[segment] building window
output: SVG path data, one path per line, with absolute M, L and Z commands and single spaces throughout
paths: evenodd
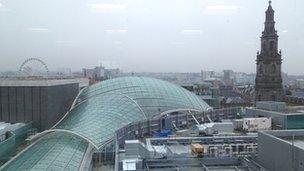
M 272 73 L 275 73 L 276 71 L 276 65 L 274 64 L 273 63 L 271 69 Z

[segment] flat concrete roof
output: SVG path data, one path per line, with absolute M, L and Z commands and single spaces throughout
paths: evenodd
M 286 140 L 287 141 L 292 144 L 292 143 L 296 146 L 297 146 L 302 149 L 304 149 L 304 136 L 300 136 L 302 137 L 294 137 L 294 140 L 293 137 L 283 137 L 282 139 Z
M 78 84 L 82 81 L 79 79 L 64 79 L 44 80 L 30 80 L 6 79 L 0 79 L 0 87 L 35 87 L 52 86 L 60 85 L 73 84 Z
M 304 112 L 296 111 L 292 112 L 286 111 L 287 112 L 283 111 L 285 112 L 281 111 L 273 111 L 264 109 L 254 108 L 247 108 L 250 109 L 254 110 L 258 112 L 259 111 L 263 111 L 273 114 L 285 116 L 288 115 L 304 115 Z
M 304 149 L 304 130 L 302 129 L 295 130 L 297 129 L 293 130 L 273 130 L 263 131 L 259 132 L 261 133 L 272 136 L 282 141 L 283 141 L 287 142 L 291 144 L 294 143 L 294 145 L 302 149 Z

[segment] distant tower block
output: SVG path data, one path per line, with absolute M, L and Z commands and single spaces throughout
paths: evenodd
M 261 51 L 257 53 L 256 66 L 255 97 L 255 101 L 282 101 L 283 95 L 283 90 L 281 72 L 281 65 L 282 63 L 281 52 L 278 51 L 278 37 L 276 29 L 275 31 L 274 11 L 271 5 L 271 1 L 269 1 L 269 5 L 266 12 L 266 16 L 265 27 L 261 37 Z

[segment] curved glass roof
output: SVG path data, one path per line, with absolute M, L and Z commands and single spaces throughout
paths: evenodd
M 199 110 L 206 110 L 209 106 L 202 100 L 192 93 L 185 89 L 177 85 L 161 80 L 152 78 L 142 77 L 122 77 L 120 78 L 112 79 L 104 81 L 89 87 L 83 91 L 79 97 L 78 102 L 81 102 L 85 100 L 94 96 L 100 95 L 111 92 L 113 93 L 126 95 L 136 101 L 142 109 L 148 116 L 152 116 L 161 112 L 167 111 L 176 108 L 187 108 Z
M 96 96 L 89 99 L 74 108 L 72 112 L 53 129 L 63 129 L 71 131 L 80 135 L 90 140 L 97 148 L 112 138 L 115 131 L 121 126 L 126 125 L 132 122 L 140 120 L 145 119 L 145 115 L 135 103 L 129 98 L 121 94 L 113 94 L 109 93 L 102 96 Z
M 210 107 L 194 94 L 181 87 L 171 83 L 157 79 L 142 77 L 122 77 L 104 81 L 89 87 L 82 92 L 79 96 L 77 105 L 73 109 L 54 129 L 62 129 L 71 131 L 89 140 L 96 147 L 100 147 L 108 142 L 113 136 L 116 130 L 130 123 L 152 117 L 166 111 L 177 110 L 188 110 L 203 111 Z
M 203 111 L 210 107 L 204 101 L 194 94 L 181 87 L 171 83 L 157 79 L 142 77 L 123 77 L 110 80 L 104 81 L 84 89 L 79 96 L 75 107 L 56 125 L 32 145 L 2 167 L 3 170 L 79 170 L 89 142 L 97 148 L 101 148 L 112 139 L 116 130 L 130 123 L 148 118 L 170 111 L 190 110 L 195 111 Z
M 25 151 L 18 156 L 13 160 L 12 160 L 4 166 L 3 170 L 10 170 L 14 171 L 21 170 L 78 170 L 79 167 L 83 158 L 88 145 L 88 142 L 72 134 L 61 132 L 53 132 L 47 134 L 41 138 L 34 144 Z

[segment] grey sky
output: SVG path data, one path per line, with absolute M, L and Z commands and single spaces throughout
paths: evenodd
M 238 71 L 255 72 L 255 64 L 256 52 L 259 48 L 259 38 L 263 29 L 264 13 L 268 4 L 267 0 L 0 0 L 0 70 L 15 70 L 26 58 L 35 57 L 44 60 L 51 70 L 59 68 L 70 68 L 74 70 L 97 65 L 102 61 L 108 66 L 114 67 L 119 66 L 125 71 L 199 72 L 201 69 L 212 70 L 232 69 Z M 273 0 L 273 7 L 275 11 L 276 28 L 279 35 L 279 46 L 283 54 L 283 71 L 292 74 L 303 74 L 304 20 L 304 0 Z

